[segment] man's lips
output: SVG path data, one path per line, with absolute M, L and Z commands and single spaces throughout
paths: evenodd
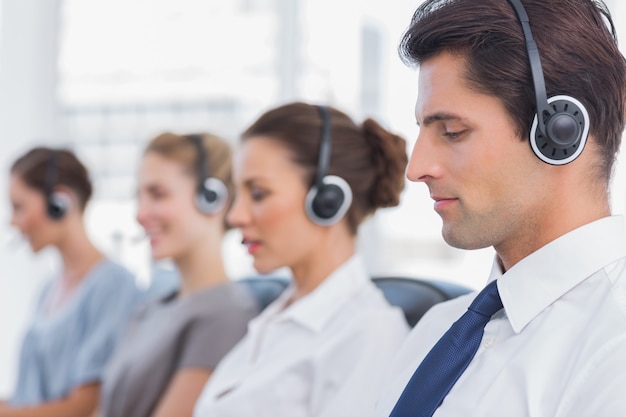
M 434 201 L 434 209 L 435 211 L 439 211 L 443 210 L 447 208 L 458 201 L 458 198 L 433 196 L 432 198 Z

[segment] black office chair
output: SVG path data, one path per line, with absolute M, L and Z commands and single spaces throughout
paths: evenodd
M 471 289 L 460 285 L 449 282 L 405 277 L 379 277 L 371 279 L 383 293 L 390 304 L 401 308 L 409 325 L 413 327 L 431 307 L 438 303 L 449 300 L 468 293 L 472 291 Z
M 389 303 L 402 309 L 408 323 L 412 327 L 418 322 L 427 310 L 437 303 L 455 298 L 461 295 L 471 292 L 470 288 L 448 282 L 404 277 L 379 277 L 371 278 L 375 284 L 383 293 Z M 289 278 L 266 276 L 264 277 L 250 277 L 239 280 L 242 284 L 246 285 L 257 299 L 261 308 L 265 308 L 281 294 L 290 282 Z

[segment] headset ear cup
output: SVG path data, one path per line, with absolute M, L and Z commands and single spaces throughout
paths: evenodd
M 204 180 L 196 194 L 195 202 L 199 211 L 204 214 L 214 214 L 220 212 L 225 207 L 228 200 L 228 190 L 225 184 L 221 180 L 211 177 Z
M 344 217 L 351 205 L 352 201 L 352 192 L 350 186 L 343 178 L 335 176 L 329 175 L 323 178 L 321 187 L 313 186 L 307 194 L 305 201 L 305 210 L 310 220 L 317 224 L 324 226 L 332 225 L 338 222 Z
M 47 199 L 47 205 L 46 209 L 48 217 L 53 220 L 61 220 L 65 215 L 69 209 L 70 204 L 70 200 L 68 196 L 63 193 L 57 192 L 53 192 Z
M 546 163 L 553 165 L 563 165 L 573 161 L 583 152 L 588 136 L 590 123 L 588 112 L 581 102 L 570 96 L 560 95 L 549 98 L 548 102 L 555 112 L 546 122 L 546 135 L 542 134 L 538 128 L 537 114 L 534 118 L 530 134 L 530 141 L 532 149 L 536 156 Z

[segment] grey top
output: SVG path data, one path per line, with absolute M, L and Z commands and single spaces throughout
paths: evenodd
M 142 301 L 141 295 L 130 272 L 122 266 L 105 258 L 90 271 L 71 296 L 62 306 L 52 312 L 47 311 L 59 280 L 53 280 L 42 291 L 34 318 L 22 342 L 17 385 L 10 403 L 16 407 L 27 407 L 64 398 L 73 390 L 84 384 L 100 381 L 106 365 L 127 322 L 138 303 Z
M 198 368 L 212 371 L 221 359 L 246 333 L 248 321 L 259 313 L 258 304 L 249 289 L 242 283 L 226 283 L 180 298 L 174 294 L 148 304 L 138 311 L 127 327 L 125 334 L 106 371 L 102 387 L 101 408 L 103 417 L 149 417 L 177 371 L 187 368 Z

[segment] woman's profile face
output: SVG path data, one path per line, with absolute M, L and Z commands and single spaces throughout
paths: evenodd
M 196 181 L 189 173 L 185 172 L 184 167 L 179 163 L 154 152 L 148 152 L 143 158 L 140 166 L 138 180 L 137 211 L 136 219 L 143 228 L 150 241 L 153 259 L 172 258 L 182 256 L 193 247 L 195 243 L 203 239 L 208 239 L 205 224 L 208 218 L 198 211 L 194 204 Z
M 319 239 L 322 229 L 307 218 L 304 205 L 307 189 L 304 182 L 305 170 L 296 164 L 288 150 L 280 142 L 260 135 L 248 139 L 241 145 L 234 159 L 235 200 L 227 216 L 228 223 L 241 229 L 244 244 L 254 259 L 254 268 L 263 274 L 285 266 L 292 269 L 307 262 Z
M 55 243 L 59 231 L 53 221 L 47 217 L 46 210 L 46 203 L 45 198 L 42 192 L 27 185 L 19 175 L 12 174 L 10 178 L 9 187 L 9 197 L 11 202 L 12 210 L 11 225 L 17 228 L 23 236 L 28 242 L 34 252 L 38 252 L 45 247 Z

